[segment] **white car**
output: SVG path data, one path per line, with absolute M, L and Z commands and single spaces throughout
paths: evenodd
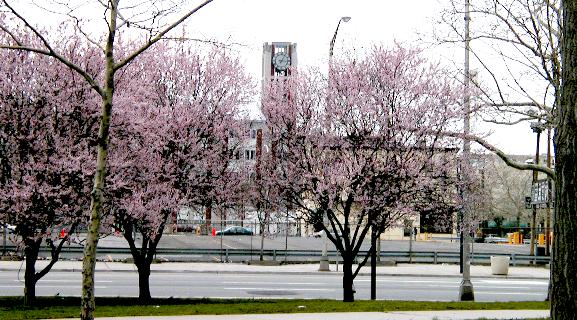
M 507 238 L 499 237 L 492 235 L 488 235 L 490 236 L 485 237 L 485 243 L 508 243 L 508 239 Z
M 310 236 L 317 238 L 321 238 L 324 234 L 324 230 L 321 230 L 317 232 L 315 232 Z M 336 237 L 333 232 L 330 232 L 333 237 L 336 238 Z

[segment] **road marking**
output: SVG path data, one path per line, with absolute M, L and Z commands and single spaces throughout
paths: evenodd
M 323 283 L 303 282 L 277 282 L 271 283 L 273 282 L 253 281 L 225 281 L 220 283 L 225 284 L 261 284 L 288 285 L 325 285 L 328 283 Z
M 525 290 L 532 289 L 531 287 L 523 286 L 504 286 L 498 285 L 500 286 L 488 285 L 484 285 L 474 284 L 474 288 L 488 288 L 495 289 L 493 288 L 506 289 L 514 289 Z M 422 286 L 427 287 L 433 287 L 454 288 L 458 288 L 459 286 L 458 284 L 454 285 L 450 285 L 432 284 L 427 284 Z
M 255 278 L 260 279 L 267 278 L 271 278 L 274 280 L 278 279 L 279 275 L 277 274 L 235 274 L 225 273 L 219 273 L 217 277 L 224 278 L 228 277 L 233 278 Z M 315 279 L 328 279 L 333 278 L 338 279 L 342 279 L 342 275 L 328 275 L 322 274 L 324 275 L 298 275 L 298 279 L 304 279 L 308 278 Z M 213 270 L 217 272 L 219 270 Z
M 495 283 L 499 284 L 504 282 L 508 284 L 524 284 L 529 285 L 527 284 L 538 285 L 548 285 L 548 281 L 525 280 L 493 280 L 487 279 L 489 280 L 472 280 L 475 282 L 491 283 Z
M 225 286 L 224 290 L 253 290 L 274 291 L 331 291 L 331 292 L 336 290 L 334 289 L 330 289 L 310 288 L 292 288 L 288 289 L 268 288 L 247 287 L 234 287 L 230 288 Z
M 451 283 L 457 285 L 460 283 L 460 280 L 447 280 L 443 281 L 439 280 L 406 280 L 386 279 L 379 279 L 375 280 L 378 282 L 389 283 Z M 355 282 L 370 282 L 370 279 L 355 279 Z
M 49 282 L 71 282 L 68 280 L 64 280 L 46 279 L 42 279 L 38 281 L 38 283 Z M 97 280 L 94 282 L 101 283 L 111 283 L 114 281 L 106 280 Z M 18 280 L 13 280 L 16 281 L 20 281 Z
M 500 295 L 525 295 L 538 296 L 542 296 L 546 294 L 547 293 L 537 293 L 517 292 L 501 292 L 483 291 L 475 291 L 475 294 L 481 294 Z
M 78 288 L 81 286 L 77 285 L 61 285 L 57 287 L 60 288 Z M 22 288 L 25 286 L 23 285 L 19 286 L 1 285 L 0 284 L 0 288 Z M 47 286 L 37 285 L 36 288 L 56 288 L 53 286 Z M 109 287 L 103 286 L 95 286 L 95 288 L 101 289 L 105 289 Z
M 502 286 L 484 285 L 474 284 L 474 288 L 496 288 L 496 287 L 500 289 L 522 289 L 526 290 L 531 289 L 536 289 L 533 287 L 534 288 L 527 286 Z
M 227 247 L 231 249 L 238 249 L 238 248 L 228 245 L 224 243 L 224 239 L 221 240 L 223 240 L 222 245 Z M 220 244 L 221 238 L 218 236 L 214 237 L 213 237 L 216 243 Z

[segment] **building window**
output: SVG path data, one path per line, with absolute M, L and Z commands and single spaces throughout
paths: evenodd
M 250 132 L 250 138 L 252 139 L 256 139 L 256 135 L 257 131 L 255 129 L 251 129 Z

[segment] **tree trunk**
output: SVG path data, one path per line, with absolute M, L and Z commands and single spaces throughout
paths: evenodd
M 261 236 L 260 251 L 260 255 L 259 260 L 262 261 L 264 260 L 264 242 L 265 234 L 264 230 L 265 226 L 265 223 L 261 223 L 260 225 L 261 231 L 260 229 Z
M 37 260 L 38 256 L 39 248 L 39 244 L 35 241 L 31 239 L 25 239 L 25 259 L 26 267 L 25 271 L 24 300 L 24 306 L 32 306 L 35 304 L 36 292 L 35 287 L 38 279 L 36 275 L 35 264 Z
M 577 251 L 577 238 L 575 234 L 577 227 L 577 165 L 577 107 L 577 0 L 566 0 L 562 2 L 563 22 L 561 51 L 562 59 L 562 83 L 559 101 L 557 105 L 559 118 L 555 132 L 555 166 L 556 178 L 554 218 L 554 229 L 552 257 L 553 261 L 551 276 L 552 287 L 551 294 L 551 316 L 553 320 L 565 320 L 574 319 L 577 312 L 577 295 L 575 291 L 577 287 L 577 265 L 574 256 Z
M 108 152 L 109 134 L 110 124 L 112 117 L 112 112 L 114 89 L 114 62 L 113 49 L 116 26 L 117 8 L 118 0 L 114 0 L 112 4 L 110 12 L 110 30 L 107 41 L 105 51 L 106 65 L 104 86 L 102 98 L 102 106 L 99 131 L 98 136 L 98 148 L 93 188 L 91 194 L 90 221 L 84 250 L 82 278 L 81 312 L 80 316 L 81 320 L 93 320 L 95 307 L 94 276 L 96 260 L 96 249 L 99 238 L 99 233 L 102 216 L 102 210 L 104 187 L 104 180 L 106 172 L 106 164 Z
M 112 100 L 111 97 L 104 107 L 99 137 L 103 139 L 98 149 L 97 164 L 93 190 L 91 194 L 91 210 L 90 225 L 88 231 L 84 250 L 83 265 L 83 272 L 81 306 L 81 320 L 94 320 L 93 312 L 95 308 L 94 281 L 94 275 L 96 260 L 96 250 L 99 238 L 99 233 L 102 215 L 103 192 L 106 161 L 107 153 L 109 123 L 111 116 Z M 101 131 L 107 131 L 104 136 Z
M 137 265 L 139 277 L 139 299 L 141 303 L 146 304 L 150 302 L 151 298 L 150 289 L 150 285 L 149 280 L 151 271 L 150 264 L 146 259 L 142 259 L 146 261 Z
M 343 302 L 354 302 L 354 295 L 355 293 L 353 281 L 354 280 L 353 275 L 353 260 L 343 257 Z
M 205 208 L 205 220 L 207 228 L 209 235 L 210 235 L 211 230 L 212 212 L 211 204 L 209 203 Z
M 169 216 L 168 211 L 164 217 L 165 223 L 162 223 L 158 228 L 158 232 L 155 237 L 151 239 L 147 234 L 141 232 L 142 240 L 140 249 L 136 247 L 135 238 L 133 235 L 135 228 L 133 222 L 127 220 L 123 227 L 123 234 L 125 239 L 128 243 L 130 248 L 134 263 L 138 270 L 139 280 L 139 299 L 142 304 L 147 304 L 151 302 L 150 283 L 151 265 L 155 256 L 158 244 L 163 234 L 164 226 Z

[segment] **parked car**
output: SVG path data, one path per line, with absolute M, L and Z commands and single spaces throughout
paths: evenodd
M 6 228 L 7 233 L 14 233 L 16 229 L 17 228 L 13 225 L 8 224 L 7 223 Z M 4 230 L 4 225 L 0 224 L 0 232 L 3 232 Z
M 491 234 L 489 235 L 484 238 L 485 243 L 508 243 L 508 239 L 503 237 L 498 237 L 495 235 L 491 235 Z
M 320 230 L 322 231 L 315 232 L 310 236 L 317 238 L 321 238 L 324 234 L 324 230 Z M 336 238 L 335 234 L 332 232 L 330 232 L 331 235 L 335 238 Z
M 324 234 L 324 230 L 320 230 L 320 231 L 315 232 L 310 236 L 317 238 L 323 237 L 321 236 Z
M 253 235 L 253 231 L 250 229 L 245 227 L 235 226 L 231 226 L 233 227 L 228 227 L 223 230 L 216 231 L 216 235 Z

